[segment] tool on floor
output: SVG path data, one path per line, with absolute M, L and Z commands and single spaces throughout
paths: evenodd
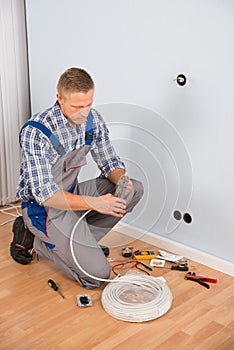
M 126 257 L 131 257 L 132 255 L 132 253 L 133 247 L 125 247 L 121 249 L 121 252 L 122 256 L 128 258 Z
M 170 270 L 188 271 L 189 270 L 188 263 L 188 261 L 186 260 L 182 261 L 181 261 L 175 266 L 172 265 L 170 268 L 172 269 Z
M 133 253 L 133 257 L 138 260 L 149 260 L 154 259 L 156 258 L 156 254 L 155 251 L 149 250 L 142 251 L 138 250 Z
M 148 266 L 145 264 L 141 262 L 139 262 L 137 263 L 143 266 L 147 269 L 151 271 L 154 270 L 149 266 Z
M 217 283 L 217 279 L 211 278 L 206 277 L 197 275 L 196 274 L 195 272 L 188 272 L 185 277 L 185 279 L 190 280 L 191 280 L 200 284 L 208 289 L 210 288 L 209 284 L 205 282 L 216 283 Z
M 63 299 L 65 298 L 60 291 L 58 286 L 56 284 L 52 279 L 49 279 L 48 282 L 48 284 L 53 290 L 58 292 Z
M 152 271 L 153 269 L 149 266 L 146 265 L 139 261 L 133 260 L 129 260 L 125 261 L 119 261 L 119 263 L 112 266 L 112 271 L 113 271 L 115 275 L 119 276 L 121 275 L 117 273 L 116 270 L 121 270 L 123 269 L 130 264 L 131 264 L 130 269 L 137 268 L 139 270 L 140 270 L 148 275 L 151 275 L 145 269 Z M 142 268 L 141 267 L 141 266 L 145 268 L 144 269 Z
M 163 267 L 165 268 L 173 270 L 183 271 L 187 271 L 189 270 L 188 266 L 178 264 L 178 265 L 175 266 L 173 265 L 169 267 L 165 266 Z
M 177 264 L 179 265 L 173 266 L 171 266 L 170 269 L 173 270 L 184 271 L 188 271 L 189 270 L 188 266 Z
M 178 265 L 173 265 L 169 267 L 167 266 L 165 266 L 165 260 L 152 259 L 150 262 L 150 266 L 164 268 L 173 270 L 184 271 L 188 271 L 189 269 L 188 265 L 188 261 L 182 261 L 178 263 L 176 264 Z

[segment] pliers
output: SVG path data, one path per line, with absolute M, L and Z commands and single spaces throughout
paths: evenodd
M 185 279 L 194 281 L 202 285 L 208 289 L 210 288 L 209 284 L 205 282 L 216 283 L 217 283 L 217 279 L 210 278 L 202 276 L 196 275 L 196 273 L 194 272 L 188 272 L 185 277 Z

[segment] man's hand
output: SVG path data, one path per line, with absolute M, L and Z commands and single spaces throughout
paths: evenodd
M 117 185 L 120 181 L 123 175 L 124 177 L 125 175 L 125 169 L 124 169 L 119 168 L 114 170 L 108 175 L 108 179 L 113 183 Z M 129 178 L 129 180 L 125 193 L 125 197 L 131 190 L 133 185 L 131 180 Z
M 97 197 L 77 195 L 61 190 L 59 190 L 51 197 L 46 201 L 42 205 L 55 208 L 62 210 L 95 210 L 101 213 L 118 217 L 122 218 L 126 211 L 126 199 L 118 198 L 109 193 L 105 195 Z
M 99 197 L 90 197 L 89 196 L 88 201 L 92 207 L 92 209 L 97 211 L 101 213 L 101 214 L 105 214 L 110 215 L 121 218 L 126 212 L 126 200 L 121 198 L 116 197 L 109 193 L 109 194 L 104 195 Z

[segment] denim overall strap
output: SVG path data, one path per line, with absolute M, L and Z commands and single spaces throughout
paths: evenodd
M 85 144 L 87 145 L 91 145 L 91 144 L 93 140 L 93 129 L 94 131 L 93 124 L 93 115 L 90 109 L 89 115 L 88 113 L 86 128 L 85 137 Z
M 42 123 L 31 120 L 29 120 L 29 121 L 25 123 L 21 129 L 20 133 L 22 132 L 23 128 L 24 128 L 29 125 L 34 127 L 40 130 L 41 131 L 48 137 L 52 144 L 55 149 L 60 156 L 62 156 L 66 153 L 64 148 L 56 137 L 57 136 L 53 135 L 51 131 L 44 125 Z

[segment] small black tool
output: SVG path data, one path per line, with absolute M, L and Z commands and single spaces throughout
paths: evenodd
M 151 271 L 154 270 L 152 268 L 141 262 L 138 262 L 138 263 L 146 268 Z
M 65 298 L 60 291 L 58 287 L 55 282 L 51 279 L 49 279 L 48 282 L 48 284 L 53 290 L 58 292 L 62 298 Z
M 171 266 L 171 270 L 188 271 L 189 270 L 188 266 L 184 265 L 177 265 L 175 266 Z
M 179 262 L 177 265 L 173 265 L 169 267 L 165 266 L 164 268 L 174 270 L 183 271 L 187 271 L 189 270 L 188 263 L 187 261 L 181 261 L 183 262 Z
M 126 257 L 131 257 L 132 256 L 132 252 L 133 248 L 131 247 L 126 247 L 121 249 L 122 256 L 128 258 Z

